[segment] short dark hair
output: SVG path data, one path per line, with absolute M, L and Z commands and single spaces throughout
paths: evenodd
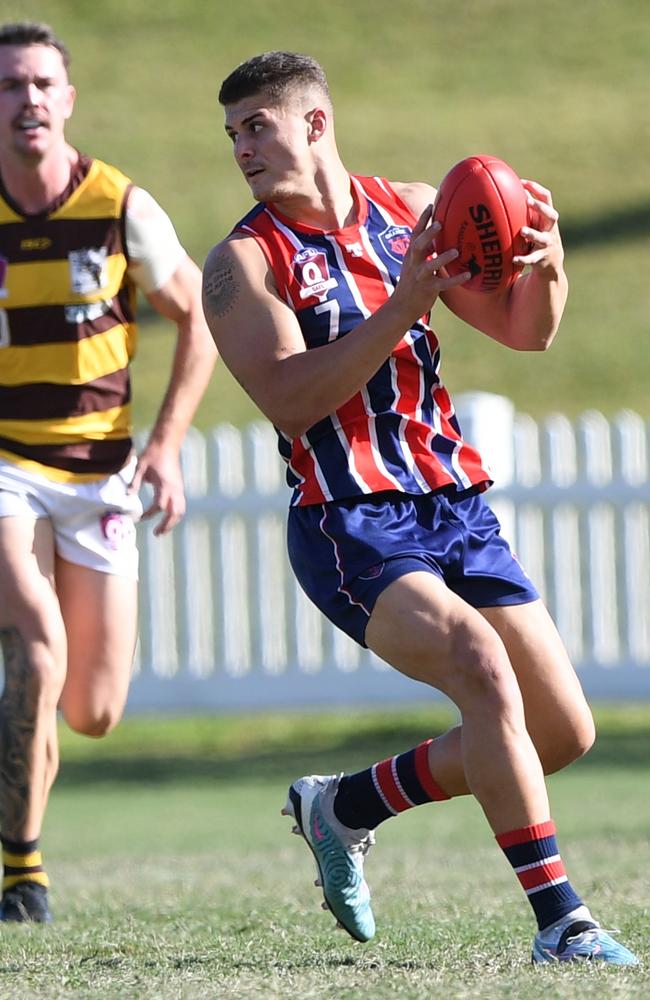
M 331 101 L 326 75 L 319 63 L 312 57 L 299 53 L 284 51 L 269 51 L 251 58 L 237 66 L 222 83 L 218 97 L 220 103 L 225 106 L 263 92 L 273 100 L 281 101 L 292 92 L 302 88 L 312 87 L 319 90 Z
M 54 47 L 61 55 L 64 66 L 67 70 L 70 64 L 70 56 L 67 47 L 55 34 L 52 28 L 44 23 L 24 21 L 0 25 L 0 45 L 13 45 L 18 46 L 41 45 Z

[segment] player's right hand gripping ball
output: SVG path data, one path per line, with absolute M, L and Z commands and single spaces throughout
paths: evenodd
M 461 286 L 467 290 L 487 293 L 504 290 L 512 284 L 522 267 L 513 264 L 513 255 L 525 254 L 529 245 L 519 230 L 528 224 L 527 195 L 520 178 L 510 166 L 500 159 L 485 155 L 477 155 L 463 159 L 446 174 L 439 187 L 434 207 L 434 219 L 440 222 L 442 227 L 435 240 L 436 253 L 456 247 L 460 256 L 445 268 L 451 276 L 469 271 L 473 277 Z

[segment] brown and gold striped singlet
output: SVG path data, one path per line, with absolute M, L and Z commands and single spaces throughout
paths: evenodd
M 26 216 L 7 194 L 0 179 L 0 456 L 20 466 L 62 482 L 98 479 L 120 470 L 131 451 L 131 420 L 129 364 L 136 347 L 135 287 L 127 275 L 125 236 L 125 203 L 132 184 L 116 167 L 81 156 L 66 191 L 41 214 Z

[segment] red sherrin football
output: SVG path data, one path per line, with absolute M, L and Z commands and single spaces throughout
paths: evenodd
M 511 285 L 521 268 L 512 264 L 513 255 L 525 253 L 528 245 L 520 233 L 521 227 L 527 225 L 528 218 L 526 192 L 518 176 L 510 166 L 498 158 L 484 155 L 477 155 L 463 159 L 446 174 L 440 185 L 434 207 L 434 217 L 443 226 L 435 240 L 436 253 L 453 248 L 459 249 L 459 257 L 445 267 L 451 276 L 469 270 L 473 277 L 461 286 L 465 289 L 482 292 L 492 292 L 504 289 Z

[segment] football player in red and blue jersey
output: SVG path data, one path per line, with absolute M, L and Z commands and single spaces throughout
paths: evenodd
M 595 737 L 591 714 L 560 638 L 533 584 L 513 556 L 483 496 L 491 477 L 479 454 L 464 439 L 440 374 L 440 347 L 429 320 L 439 301 L 486 335 L 516 350 L 545 351 L 557 332 L 568 293 L 557 216 L 547 189 L 526 180 L 533 225 L 522 230 L 530 250 L 514 262 L 528 269 L 507 291 L 480 295 L 462 289 L 470 273 L 450 277 L 444 267 L 458 256 L 453 245 L 435 254 L 432 186 L 350 175 L 337 152 L 330 92 L 321 66 L 309 56 L 269 51 L 237 66 L 220 87 L 226 131 L 256 205 L 209 254 L 204 271 L 204 311 L 223 361 L 276 428 L 292 494 L 287 534 L 291 564 L 305 592 L 338 627 L 408 676 L 442 690 L 459 707 L 462 725 L 351 776 L 309 775 L 293 782 L 285 808 L 314 854 L 327 908 L 354 939 L 368 941 L 376 930 L 362 865 L 378 824 L 410 807 L 473 793 L 533 907 L 538 927 L 532 955 L 536 961 L 597 959 L 616 964 L 636 964 L 636 957 L 602 929 L 569 881 L 557 846 L 544 777 L 586 752 Z

